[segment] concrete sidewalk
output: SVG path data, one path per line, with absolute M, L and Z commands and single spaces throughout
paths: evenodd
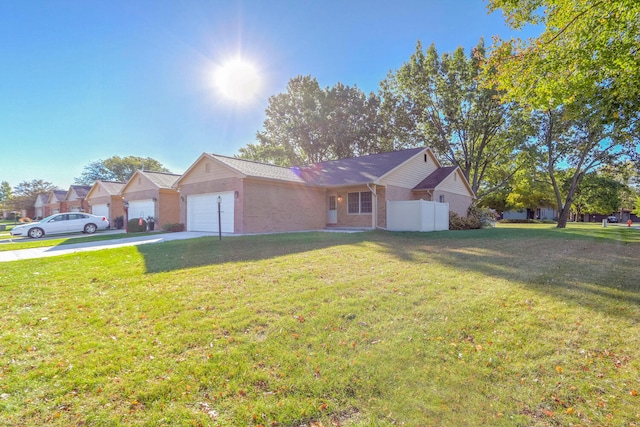
M 175 233 L 152 234 L 148 234 L 127 238 L 112 240 L 82 243 L 64 245 L 0 252 L 0 262 L 5 262 L 18 260 L 48 257 L 74 253 L 129 246 L 166 242 L 168 241 L 218 236 L 218 233 L 198 232 L 173 232 Z

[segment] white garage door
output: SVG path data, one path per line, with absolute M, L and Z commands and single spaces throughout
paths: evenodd
M 141 200 L 131 201 L 129 203 L 128 215 L 129 219 L 136 218 L 141 218 L 145 219 L 149 216 L 155 217 L 154 206 L 154 202 L 150 199 L 145 200 Z
M 234 233 L 234 192 L 224 192 L 222 193 L 216 193 L 193 195 L 187 196 L 187 231 L 194 231 L 218 232 L 218 210 L 217 197 L 221 197 L 220 215 L 221 223 L 221 231 L 227 233 Z
M 93 215 L 99 216 L 103 216 L 110 220 L 109 215 L 109 207 L 105 204 L 95 204 L 97 205 L 92 205 L 91 210 Z

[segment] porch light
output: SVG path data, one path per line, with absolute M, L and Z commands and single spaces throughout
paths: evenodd
M 342 202 L 342 196 L 340 195 L 339 194 L 337 198 L 338 202 Z

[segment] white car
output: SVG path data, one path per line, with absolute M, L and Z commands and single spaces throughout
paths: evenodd
M 60 213 L 49 216 L 39 221 L 16 226 L 9 232 L 13 236 L 27 236 L 31 238 L 39 238 L 45 235 L 50 234 L 81 232 L 90 234 L 95 232 L 96 230 L 109 228 L 109 221 L 104 217 L 81 213 Z

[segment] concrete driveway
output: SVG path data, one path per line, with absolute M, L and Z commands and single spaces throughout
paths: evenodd
M 0 252 L 0 262 L 56 256 L 66 254 L 121 247 L 164 242 L 178 240 L 189 239 L 208 236 L 208 237 L 217 236 L 217 233 L 197 232 L 174 232 L 176 233 L 148 234 L 127 238 L 112 240 L 82 243 L 27 249 Z

